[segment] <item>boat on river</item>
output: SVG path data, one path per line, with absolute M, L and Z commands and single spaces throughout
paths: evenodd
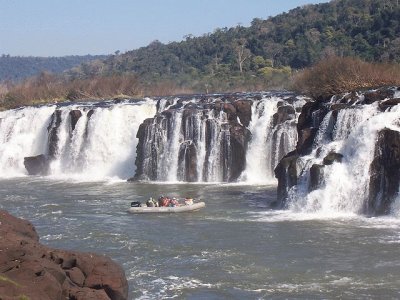
M 145 207 L 147 206 L 141 207 L 143 206 L 137 207 L 130 207 L 128 210 L 129 213 L 175 213 L 184 212 L 195 211 L 205 207 L 205 203 L 203 202 L 198 202 L 188 205 L 175 206 L 171 207 L 170 206 L 164 207 L 165 206 L 157 207 Z

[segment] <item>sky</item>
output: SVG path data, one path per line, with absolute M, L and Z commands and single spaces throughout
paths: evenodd
M 236 25 L 249 26 L 254 17 L 264 19 L 303 5 L 327 2 L 323 0 L 0 0 L 0 54 L 8 54 L 14 56 L 53 56 L 99 54 L 112 54 L 116 51 L 124 52 L 145 46 L 156 39 L 164 43 L 182 40 L 186 35 L 191 34 L 197 36 L 212 32 L 217 28 L 231 27 Z

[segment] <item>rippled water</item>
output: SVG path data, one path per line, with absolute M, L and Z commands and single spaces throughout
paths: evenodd
M 41 237 L 41 242 L 52 247 L 108 254 L 125 268 L 130 287 L 130 299 L 164 299 L 168 298 L 189 299 L 279 299 L 291 298 L 304 299 L 316 298 L 367 299 L 400 298 L 400 220 L 391 218 L 364 218 L 356 216 L 329 216 L 296 214 L 289 212 L 268 210 L 268 204 L 275 199 L 275 187 L 238 185 L 152 184 L 117 182 L 97 182 L 83 183 L 31 178 L 0 180 L 0 207 L 17 216 L 29 219 L 35 226 Z M 160 194 L 179 196 L 188 195 L 205 200 L 207 207 L 199 212 L 163 215 L 132 215 L 125 212 L 131 202 Z

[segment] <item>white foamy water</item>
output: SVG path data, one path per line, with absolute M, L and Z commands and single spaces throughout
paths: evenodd
M 297 131 L 294 120 L 288 120 L 280 124 L 273 126 L 274 116 L 278 110 L 278 106 L 284 103 L 282 98 L 278 97 L 268 97 L 259 101 L 255 101 L 252 106 L 252 119 L 249 127 L 252 137 L 246 155 L 246 168 L 242 174 L 240 180 L 249 184 L 277 184 L 274 173 L 275 168 L 283 156 L 294 149 L 297 142 Z M 300 103 L 305 104 L 304 100 L 299 100 L 292 104 L 294 108 Z M 297 113 L 295 119 L 297 119 Z
M 379 131 L 385 128 L 400 131 L 398 121 L 400 117 L 400 107 L 395 107 L 390 111 L 383 113 L 378 111 L 377 104 L 373 104 L 349 109 L 340 109 L 335 127 L 333 129 L 331 140 L 325 138 L 331 129 L 329 125 L 332 114 L 327 114 L 321 124 L 312 154 L 302 158 L 302 165 L 306 166 L 300 179 L 300 184 L 292 189 L 289 193 L 288 208 L 295 212 L 314 213 L 323 216 L 339 216 L 343 214 L 357 214 L 361 213 L 368 197 L 369 182 L 370 178 L 369 167 L 374 157 L 376 138 Z M 320 188 L 309 193 L 308 188 L 309 182 L 309 168 L 314 164 L 321 164 L 324 157 L 330 152 L 343 153 L 343 162 L 324 167 L 324 182 Z
M 83 106 L 76 105 L 60 107 L 61 115 L 61 123 L 57 131 L 57 141 L 55 154 L 50 165 L 50 176 L 62 179 L 68 178 L 84 181 L 102 180 L 108 178 L 115 178 L 126 179 L 134 175 L 135 169 L 136 148 L 137 142 L 136 134 L 140 124 L 147 118 L 153 117 L 156 111 L 155 102 L 150 100 L 136 104 L 123 103 L 99 107 L 87 105 Z M 29 107 L 0 113 L 0 138 L 2 142 L 0 146 L 0 177 L 22 176 L 27 174 L 23 162 L 25 157 L 47 154 L 49 145 L 47 127 L 56 108 L 55 106 L 43 107 Z M 73 131 L 71 127 L 71 119 L 69 115 L 72 110 L 79 110 L 82 115 L 78 120 Z M 94 111 L 89 118 L 89 111 Z
M 127 101 L 116 103 L 111 102 L 78 104 L 63 106 L 28 107 L 0 113 L 0 138 L 2 142 L 0 149 L 0 177 L 26 176 L 23 158 L 43 154 L 50 160 L 48 176 L 58 180 L 70 179 L 75 181 L 120 180 L 134 176 L 136 168 L 135 163 L 138 140 L 136 135 L 140 126 L 146 118 L 154 118 L 153 124 L 146 128 L 143 164 L 144 179 L 171 182 L 195 181 L 200 182 L 224 182 L 235 180 L 239 174 L 232 172 L 234 164 L 245 164 L 235 156 L 231 147 L 231 126 L 226 112 L 211 105 L 201 107 L 203 100 L 186 98 L 162 99 L 158 100 L 158 114 L 156 110 L 156 100 L 147 99 L 134 103 Z M 295 127 L 292 120 L 272 127 L 273 117 L 277 110 L 278 105 L 288 105 L 283 96 L 266 96 L 261 100 L 254 100 L 252 115 L 253 120 L 248 128 L 253 137 L 246 153 L 246 169 L 239 180 L 251 184 L 260 184 L 275 183 L 273 170 L 281 157 L 293 149 L 297 139 Z M 221 98 L 211 97 L 208 101 L 221 103 Z M 72 115 L 78 116 L 76 124 L 72 124 Z M 189 110 L 184 110 L 185 105 L 189 105 Z M 191 111 L 190 104 L 197 109 Z
M 0 177 L 9 177 L 22 176 L 26 174 L 25 168 L 23 163 L 26 156 L 33 156 L 41 154 L 45 152 L 47 147 L 47 127 L 50 121 L 51 116 L 55 109 L 55 106 L 49 106 L 40 108 L 30 107 L 0 112 Z

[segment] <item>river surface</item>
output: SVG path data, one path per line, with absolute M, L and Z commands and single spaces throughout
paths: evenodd
M 276 198 L 275 186 L 265 186 L 221 184 L 155 184 L 116 182 L 75 182 L 34 177 L 0 180 L 0 208 L 5 209 L 16 216 L 26 218 L 34 224 L 41 238 L 42 243 L 52 247 L 106 254 L 122 265 L 129 282 L 129 299 L 288 299 L 381 299 L 400 298 L 400 220 L 394 217 L 380 218 L 365 218 L 358 216 L 303 214 L 268 209 L 269 204 Z M 141 200 L 162 194 L 179 197 L 188 195 L 206 202 L 206 208 L 197 212 L 162 215 L 133 215 L 126 212 L 131 201 Z

